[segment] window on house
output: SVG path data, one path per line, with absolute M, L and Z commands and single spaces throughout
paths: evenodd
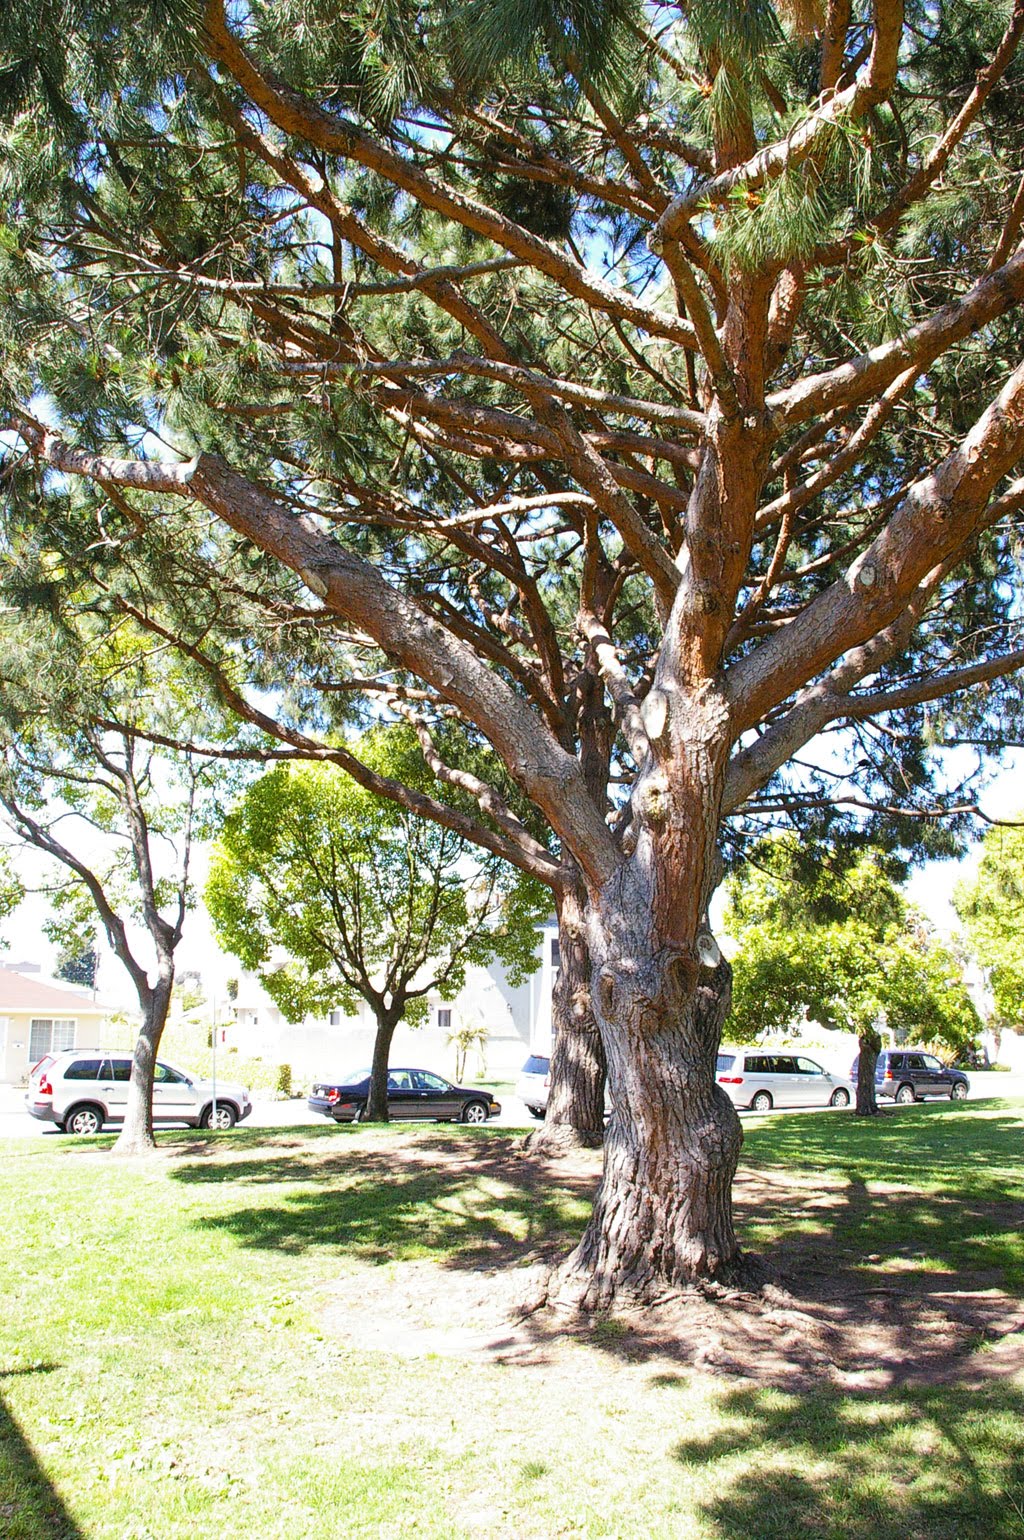
M 451 1008 L 439 1008 L 437 1014 L 437 1019 L 438 1027 L 443 1030 L 450 1030 L 451 1026 Z
M 329 1011 L 329 1026 L 340 1026 L 342 1021 L 342 1012 L 337 1009 Z
M 560 945 L 558 937 L 551 939 L 551 964 L 552 970 L 557 972 L 560 967 Z
M 30 1062 L 35 1063 L 46 1054 L 60 1052 L 74 1047 L 76 1020 L 72 1019 L 52 1018 L 32 1018 L 30 1024 L 30 1041 L 29 1052 Z

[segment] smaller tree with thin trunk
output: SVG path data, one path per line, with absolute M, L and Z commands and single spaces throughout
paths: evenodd
M 376 1029 L 366 1119 L 387 1121 L 387 1073 L 392 1040 L 398 1024 L 425 1021 L 429 993 L 451 1000 L 463 985 L 467 966 L 501 959 L 517 982 L 535 967 L 536 928 L 546 913 L 545 894 L 498 860 L 483 861 L 457 833 L 423 820 L 365 790 L 333 764 L 278 766 L 252 785 L 224 824 L 205 892 L 220 943 L 254 971 L 289 1022 L 337 1005 L 351 1014 L 363 1000 L 371 1007 Z M 383 774 L 401 775 L 407 784 L 427 777 L 412 730 L 403 725 L 373 730 L 359 744 L 360 757 Z
M 6 606 L 0 631 L 0 803 L 14 838 L 50 857 L 56 865 L 48 890 L 56 912 L 50 932 L 82 945 L 100 923 L 110 947 L 131 978 L 142 1019 L 135 1047 L 124 1123 L 114 1149 L 118 1154 L 143 1154 L 153 1149 L 152 1096 L 153 1072 L 174 984 L 175 957 L 192 897 L 189 869 L 196 840 L 203 837 L 215 787 L 223 772 L 187 753 L 153 749 L 141 734 L 154 723 L 184 735 L 199 714 L 212 729 L 215 717 L 177 662 L 155 651 L 128 627 L 103 635 L 86 609 L 71 623 L 56 624 L 33 604 L 29 601 Z M 3 573 L 3 593 L 8 600 L 25 599 L 24 584 L 32 575 L 24 563 Z

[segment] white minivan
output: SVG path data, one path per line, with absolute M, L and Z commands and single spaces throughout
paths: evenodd
M 764 1113 L 775 1107 L 849 1107 L 855 1093 L 854 1083 L 847 1077 L 831 1073 L 809 1058 L 791 1053 L 768 1053 L 761 1049 L 723 1047 L 717 1056 L 716 1080 L 735 1105 Z
M 31 1070 L 26 1098 L 27 1111 L 35 1118 L 55 1124 L 65 1132 L 76 1134 L 98 1134 L 105 1123 L 118 1124 L 124 1121 L 132 1062 L 130 1055 L 78 1048 L 43 1057 Z M 248 1116 L 252 1109 L 248 1088 L 218 1081 L 214 1106 L 214 1085 L 160 1060 L 154 1070 L 153 1123 L 184 1123 L 193 1127 L 227 1129 Z

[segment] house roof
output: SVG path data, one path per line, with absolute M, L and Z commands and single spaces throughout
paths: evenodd
M 56 988 L 12 969 L 0 966 L 0 1013 L 8 1011 L 35 1011 L 51 1015 L 59 1012 L 62 1016 L 107 1015 L 106 1008 L 94 1002 L 88 995 L 75 991 Z

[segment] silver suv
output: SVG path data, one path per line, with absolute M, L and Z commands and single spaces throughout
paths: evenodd
M 75 1049 L 44 1057 L 31 1070 L 25 1099 L 28 1112 L 37 1119 L 53 1123 L 67 1133 L 83 1135 L 99 1133 L 105 1123 L 123 1123 L 132 1064 L 131 1056 L 94 1049 Z M 249 1090 L 243 1087 L 217 1081 L 215 1114 L 212 1082 L 195 1077 L 163 1061 L 157 1061 L 154 1074 L 153 1113 L 154 1123 L 184 1123 L 193 1127 L 228 1129 L 248 1116 L 252 1110 Z

